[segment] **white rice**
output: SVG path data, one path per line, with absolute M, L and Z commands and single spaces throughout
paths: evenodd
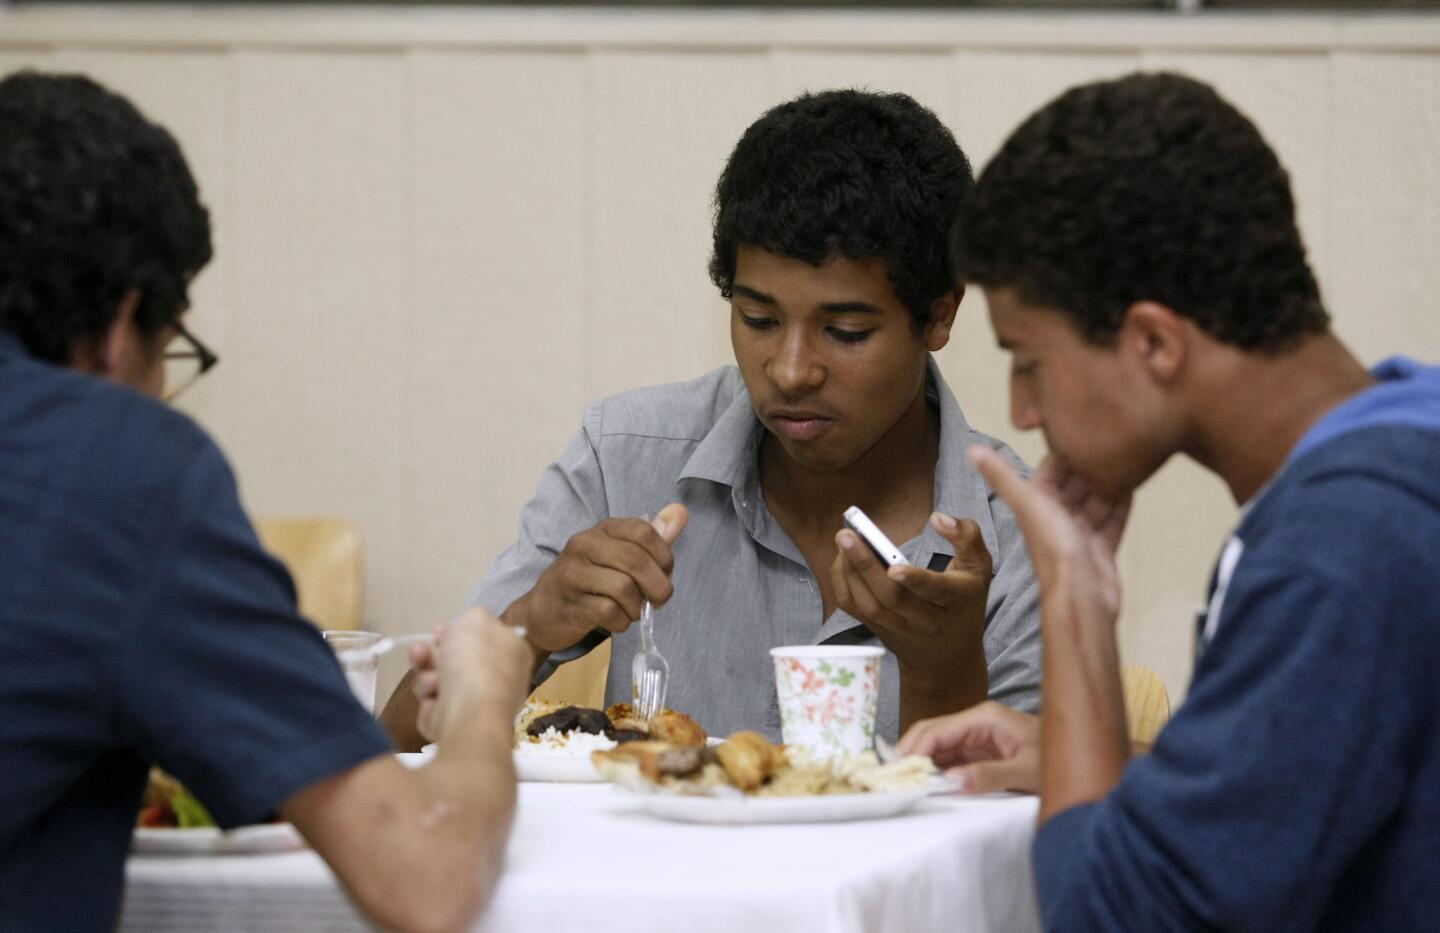
M 592 751 L 613 749 L 617 743 L 602 735 L 577 731 L 559 732 L 551 726 L 538 736 L 530 737 L 518 744 L 515 750 L 515 755 L 523 757 L 588 757 Z

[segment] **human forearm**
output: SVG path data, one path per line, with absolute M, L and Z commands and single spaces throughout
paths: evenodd
M 988 678 L 983 646 L 977 645 L 976 650 L 965 657 L 960 664 L 941 674 L 914 669 L 902 663 L 900 667 L 900 731 L 902 736 L 914 723 L 966 709 L 984 701 L 988 693 Z
M 509 716 L 491 716 L 481 736 L 449 735 L 438 758 L 420 770 L 410 772 L 389 756 L 372 760 L 339 777 L 304 790 L 282 808 L 283 815 L 295 822 L 314 849 L 325 858 L 358 906 L 382 927 L 412 930 L 450 930 L 466 928 L 486 900 L 500 866 L 515 802 L 515 778 L 509 748 Z
M 416 772 L 405 769 L 391 756 L 382 756 L 336 778 L 304 790 L 282 808 L 334 870 L 361 906 L 383 926 L 410 929 L 454 929 L 467 925 L 486 898 L 498 870 L 515 803 L 516 788 L 511 749 L 514 715 L 524 694 L 532 654 L 510 630 L 484 609 L 473 609 L 437 631 L 436 645 L 415 645 L 410 651 L 422 731 L 437 738 L 441 749 L 435 760 Z
M 457 923 L 444 922 L 441 928 L 464 927 L 487 900 L 501 868 L 516 801 L 516 778 L 512 754 L 514 709 L 506 702 L 493 700 L 483 708 L 477 708 L 464 724 L 443 734 L 436 759 L 415 774 L 421 781 L 427 808 L 420 814 L 422 832 L 412 839 L 427 853 L 438 845 L 451 851 L 437 862 L 449 868 L 449 878 L 438 872 L 428 880 L 431 897 L 444 897 L 444 892 L 451 892 L 451 918 Z M 435 856 L 417 852 L 418 861 Z
M 1043 610 L 1043 712 L 1041 728 L 1041 822 L 1074 805 L 1100 800 L 1117 784 L 1130 755 L 1113 619 L 1101 618 L 1091 602 L 1075 598 L 1063 580 L 1046 597 Z

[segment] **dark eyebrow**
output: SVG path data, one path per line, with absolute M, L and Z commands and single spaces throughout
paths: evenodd
M 844 301 L 840 302 L 823 303 L 819 307 L 823 312 L 837 314 L 849 313 L 882 314 L 881 309 L 869 303 L 858 301 Z M 745 297 L 757 303 L 773 307 L 778 305 L 777 300 L 771 295 L 739 283 L 733 283 L 731 289 L 732 295 Z
M 819 305 L 821 310 L 830 313 L 851 313 L 882 314 L 881 309 L 868 303 L 857 301 L 826 303 Z
M 755 302 L 771 306 L 775 306 L 777 303 L 774 297 L 739 283 L 733 283 L 731 290 L 733 295 L 741 295 Z

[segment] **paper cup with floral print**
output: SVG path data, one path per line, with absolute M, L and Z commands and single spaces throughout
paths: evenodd
M 828 758 L 857 753 L 873 749 L 879 690 L 880 662 L 884 649 L 878 647 L 821 645 L 779 647 L 770 651 L 774 662 L 783 740 L 788 745 L 801 746 L 817 756 Z

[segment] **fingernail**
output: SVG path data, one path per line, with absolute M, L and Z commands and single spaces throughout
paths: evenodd
M 855 545 L 855 541 L 852 535 L 847 532 L 842 532 L 839 537 L 840 546 L 847 551 L 852 550 Z
M 989 455 L 989 450 L 982 445 L 972 445 L 967 450 L 967 456 L 971 463 L 977 465 Z
M 945 530 L 953 530 L 959 525 L 953 517 L 942 513 L 937 512 L 932 515 L 932 520 L 938 528 Z

